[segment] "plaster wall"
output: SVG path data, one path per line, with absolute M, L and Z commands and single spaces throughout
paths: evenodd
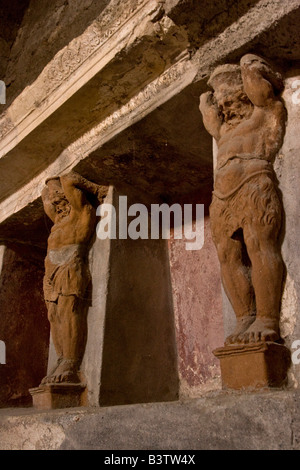
M 300 278 L 299 263 L 300 251 L 299 244 L 300 222 L 299 208 L 300 192 L 300 164 L 299 160 L 300 148 L 299 130 L 300 110 L 300 69 L 290 69 L 285 81 L 285 89 L 283 95 L 288 117 L 284 142 L 280 153 L 277 158 L 275 165 L 276 172 L 279 180 L 279 187 L 282 193 L 285 215 L 285 219 L 282 234 L 283 241 L 282 246 L 282 253 L 286 271 L 285 276 L 281 310 L 281 334 L 290 350 L 295 352 L 295 348 L 291 348 L 293 342 L 300 339 L 300 319 L 299 315 L 300 299 Z M 300 386 L 300 364 L 292 364 L 290 371 L 290 385 L 296 387 Z
M 6 364 L 0 364 L 0 407 L 17 406 L 31 404 L 31 399 L 28 389 L 37 385 L 46 373 L 48 356 L 49 334 L 49 325 L 42 292 L 43 264 L 42 260 L 38 260 L 33 257 L 30 249 L 23 247 L 6 248 L 1 246 L 3 254 L 2 268 L 0 276 L 0 303 L 1 307 L 0 318 L 0 339 L 6 344 Z
M 209 193 L 205 200 L 204 234 L 204 246 L 199 250 L 186 251 L 186 239 L 177 240 L 172 237 L 169 244 L 169 253 L 174 311 L 174 319 L 176 327 L 176 335 L 181 398 L 197 396 L 209 390 L 221 388 L 219 361 L 215 357 L 212 351 L 223 344 L 224 331 L 223 326 L 222 303 L 220 272 L 216 251 L 211 238 L 210 226 L 208 214 L 209 200 Z

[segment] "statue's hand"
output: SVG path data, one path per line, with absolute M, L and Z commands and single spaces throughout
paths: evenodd
M 82 178 L 80 174 L 73 170 L 72 170 L 67 173 L 63 174 L 62 177 L 67 178 L 67 179 L 76 181 L 81 178 Z
M 202 111 L 208 108 L 217 106 L 216 105 L 215 99 L 213 93 L 214 92 L 208 91 L 200 95 L 200 111 Z
M 97 198 L 101 204 L 104 200 L 107 195 L 108 191 L 108 187 L 106 186 L 98 186 L 97 193 Z
M 264 79 L 268 80 L 276 91 L 281 91 L 283 88 L 283 82 L 282 77 L 280 73 L 274 71 L 271 65 L 263 58 L 254 54 L 246 54 L 241 58 L 240 63 L 242 71 L 246 72 L 247 68 L 249 70 L 255 71 L 261 75 Z
M 45 186 L 42 191 L 41 195 L 42 199 L 43 200 L 47 198 L 48 198 L 49 194 L 49 188 L 46 186 Z
M 255 64 L 256 64 L 256 66 L 262 65 L 260 66 L 266 66 L 270 67 L 270 66 L 266 60 L 259 56 L 254 54 L 246 54 L 241 58 L 240 63 L 240 65 L 243 66 L 247 66 Z
M 219 133 L 222 122 L 219 112 L 219 108 L 216 100 L 214 94 L 210 91 L 203 93 L 200 97 L 200 103 L 199 108 L 203 118 L 203 123 L 207 131 L 218 141 L 220 137 L 220 133 Z

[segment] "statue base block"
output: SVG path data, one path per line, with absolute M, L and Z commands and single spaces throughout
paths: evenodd
M 82 394 L 85 389 L 84 385 L 80 383 L 58 383 L 56 384 L 48 384 L 40 385 L 39 387 L 30 389 L 29 391 L 32 397 L 33 401 L 33 406 L 38 409 L 56 409 L 61 408 L 76 407 L 81 406 L 81 398 Z
M 234 389 L 236 390 L 243 389 L 280 388 L 286 384 L 287 378 L 287 373 L 290 363 L 290 351 L 283 345 L 272 342 L 262 342 L 258 343 L 226 346 L 213 351 L 214 355 L 219 358 L 220 362 L 223 389 Z

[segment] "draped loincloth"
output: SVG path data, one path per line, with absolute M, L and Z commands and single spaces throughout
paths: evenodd
M 86 253 L 81 246 L 75 244 L 73 245 L 68 245 L 58 250 L 49 250 L 45 262 L 45 273 L 43 283 L 44 296 L 45 300 L 55 302 L 60 295 L 68 296 L 69 295 L 74 295 L 80 298 L 84 298 L 86 294 L 87 288 L 91 280 Z
M 222 191 L 221 184 L 213 191 L 213 199 L 210 208 L 211 226 L 213 238 L 217 240 L 221 238 L 225 235 L 231 237 L 238 229 L 242 228 L 247 224 L 259 226 L 268 226 L 274 230 L 274 232 L 278 231 L 281 225 L 282 209 L 282 203 L 279 194 L 276 175 L 272 166 L 267 162 L 264 163 L 260 171 L 255 171 L 247 175 L 240 181 L 235 181 L 235 185 L 230 190 Z

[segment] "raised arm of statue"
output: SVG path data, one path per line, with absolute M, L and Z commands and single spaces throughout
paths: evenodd
M 50 219 L 54 222 L 55 222 L 56 212 L 55 207 L 50 200 L 49 195 L 49 188 L 47 187 L 46 186 L 43 190 L 41 195 L 45 212 Z
M 91 182 L 86 179 L 79 174 L 73 171 L 72 171 L 66 175 L 60 177 L 61 184 L 63 188 L 65 194 L 68 200 L 72 206 L 75 210 L 81 210 L 84 205 L 90 204 L 85 196 L 85 193 L 90 193 L 94 195 L 99 198 L 101 186 Z
M 222 124 L 222 120 L 219 114 L 219 109 L 212 92 L 208 91 L 209 92 L 203 93 L 200 97 L 200 104 L 199 108 L 202 114 L 203 118 L 203 122 L 206 129 L 217 141 L 220 139 L 220 129 Z
M 262 58 L 253 54 L 247 54 L 241 58 L 240 64 L 244 90 L 251 102 L 256 106 L 262 107 L 267 106 L 274 101 L 276 92 L 281 91 L 283 84 L 281 76 L 278 72 L 274 72 L 269 64 Z

